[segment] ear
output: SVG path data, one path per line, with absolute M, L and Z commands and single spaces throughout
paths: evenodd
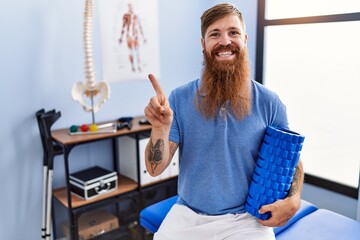
M 248 35 L 246 33 L 245 36 L 244 41 L 245 45 L 247 45 Z
M 205 50 L 205 42 L 204 38 L 201 38 L 201 42 L 203 53 Z

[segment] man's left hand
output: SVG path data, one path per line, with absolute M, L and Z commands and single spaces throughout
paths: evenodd
M 267 212 L 271 212 L 271 217 L 267 220 L 263 220 L 259 219 L 259 221 L 262 225 L 270 227 L 275 227 L 282 226 L 286 225 L 288 221 L 297 211 L 300 207 L 301 199 L 295 195 L 294 196 L 288 197 L 282 200 L 279 200 L 271 204 L 262 206 L 259 210 L 259 214 L 263 214 Z

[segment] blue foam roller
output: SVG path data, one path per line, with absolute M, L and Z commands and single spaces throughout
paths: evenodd
M 246 211 L 254 216 L 263 220 L 267 220 L 271 217 L 271 213 L 259 214 L 258 211 L 261 206 L 273 203 L 277 200 L 285 198 L 290 190 L 291 185 L 302 147 L 305 137 L 295 132 L 285 129 L 269 126 L 266 129 L 262 145 L 260 149 L 259 155 L 252 180 L 250 186 L 246 205 L 245 207 Z

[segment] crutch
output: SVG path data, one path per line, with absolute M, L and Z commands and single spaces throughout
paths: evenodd
M 43 161 L 43 204 L 42 227 L 42 239 L 50 240 L 51 232 L 51 208 L 52 186 L 53 164 L 53 160 L 56 155 L 62 154 L 62 149 L 59 145 L 54 144 L 51 138 L 51 127 L 56 120 L 61 116 L 60 112 L 57 113 L 53 110 L 47 112 L 43 109 L 36 112 L 36 117 L 38 122 L 40 133 L 42 143 L 44 152 Z
M 45 111 L 46 110 L 42 109 L 38 111 L 37 110 L 36 115 L 37 121 L 40 133 L 41 143 L 42 141 L 43 153 L 43 188 L 42 209 L 42 224 L 41 228 L 42 234 L 42 239 L 45 239 L 46 235 L 46 212 L 47 186 L 48 166 L 47 161 L 48 157 L 44 136 L 44 132 L 43 125 L 41 122 L 41 117 L 44 113 L 45 115 Z

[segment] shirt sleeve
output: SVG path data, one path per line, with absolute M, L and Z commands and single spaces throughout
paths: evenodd
M 287 112 L 285 104 L 281 101 L 278 95 L 276 95 L 275 99 L 275 103 L 273 121 L 271 125 L 279 127 L 286 129 L 289 129 L 289 126 Z
M 174 92 L 172 92 L 169 97 L 169 100 L 170 106 L 173 111 L 173 121 L 171 127 L 169 136 L 169 140 L 178 144 L 180 143 L 180 134 L 178 122 L 178 117 L 176 105 L 175 96 Z

